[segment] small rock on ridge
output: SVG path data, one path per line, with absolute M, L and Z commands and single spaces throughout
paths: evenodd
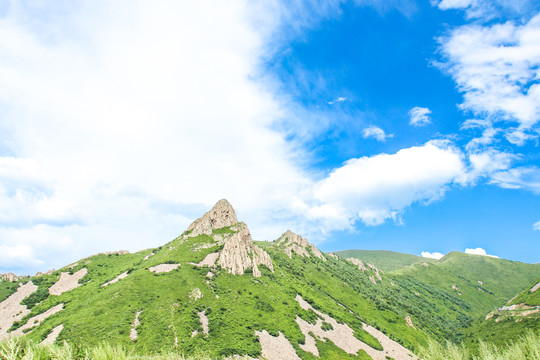
M 290 257 L 292 257 L 292 253 L 294 252 L 301 256 L 310 257 L 310 253 L 307 250 L 309 249 L 313 255 L 325 261 L 326 259 L 319 249 L 318 249 L 306 239 L 297 234 L 296 234 L 289 230 L 287 230 L 277 241 L 278 245 L 284 248 L 285 253 Z

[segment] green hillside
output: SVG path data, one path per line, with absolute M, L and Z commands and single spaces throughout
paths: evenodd
M 435 260 L 414 255 L 407 254 L 384 250 L 346 250 L 342 251 L 337 251 L 333 253 L 344 259 L 351 258 L 356 258 L 376 266 L 383 271 L 387 272 L 395 270 L 420 262 L 431 262 Z
M 540 291 L 537 286 L 540 282 L 539 277 L 527 286 L 525 290 L 515 296 L 509 301 L 500 303 L 497 309 L 491 311 L 490 313 L 474 322 L 468 332 L 468 339 L 467 343 L 470 348 L 476 349 L 479 340 L 486 341 L 502 347 L 509 341 L 516 340 L 522 335 L 529 331 L 535 331 L 540 332 Z

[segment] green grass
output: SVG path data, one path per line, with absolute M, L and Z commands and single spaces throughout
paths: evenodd
M 192 356 L 186 356 L 180 353 L 174 352 L 170 352 L 148 356 L 141 355 L 137 355 L 120 345 L 111 345 L 108 343 L 101 343 L 95 346 L 87 347 L 80 345 L 72 345 L 68 343 L 64 343 L 60 345 L 41 345 L 23 337 L 15 337 L 0 342 L 0 360 L 212 360 L 216 358 L 204 353 L 200 353 Z
M 0 302 L 6 299 L 7 298 L 17 290 L 18 286 L 18 282 L 11 282 L 3 280 L 1 281 L 0 282 Z
M 449 342 L 443 344 L 432 341 L 430 341 L 427 347 L 421 349 L 419 353 L 420 357 L 425 360 L 524 360 L 528 359 L 535 360 L 540 359 L 540 338 L 539 334 L 529 330 L 526 335 L 519 338 L 515 341 L 509 342 L 499 346 L 481 341 L 476 352 L 471 352 L 463 345 L 458 346 Z

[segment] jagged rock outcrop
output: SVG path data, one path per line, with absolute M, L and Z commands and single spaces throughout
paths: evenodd
M 0 274 L 0 280 L 5 281 L 13 282 L 18 281 L 20 277 L 13 273 L 7 273 L 3 274 Z
M 291 258 L 293 252 L 301 256 L 311 257 L 310 252 L 307 250 L 309 249 L 313 255 L 325 261 L 327 260 L 324 255 L 312 244 L 308 242 L 308 240 L 293 232 L 288 230 L 277 240 L 277 244 L 282 247 L 287 255 Z
M 367 269 L 363 262 L 359 259 L 355 258 L 350 257 L 352 258 L 347 258 L 346 260 L 353 264 L 358 266 L 358 269 L 364 272 L 368 270 Z
M 196 220 L 186 229 L 191 232 L 188 236 L 197 236 L 203 234 L 212 235 L 212 230 L 231 226 L 239 222 L 238 221 L 234 209 L 228 201 L 224 199 L 218 201 L 210 211 L 206 213 L 200 218 Z
M 253 268 L 253 275 L 257 277 L 262 276 L 258 266 L 263 265 L 274 271 L 270 256 L 265 251 L 254 244 L 246 224 L 244 223 L 238 223 L 230 228 L 236 232 L 225 240 L 224 248 L 220 253 L 217 264 L 231 273 L 241 275 L 249 268 Z

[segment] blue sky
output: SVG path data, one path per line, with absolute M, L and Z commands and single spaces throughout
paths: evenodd
M 223 3 L 185 4 L 176 2 L 118 1 L 57 2 L 53 7 L 45 1 L 0 1 L 0 272 L 30 273 L 59 267 L 96 252 L 124 249 L 133 251 L 161 245 L 176 236 L 220 198 L 229 199 L 256 239 L 272 240 L 289 228 L 303 235 L 326 251 L 349 249 L 384 249 L 434 257 L 452 251 L 466 251 L 528 262 L 540 262 L 540 154 L 538 150 L 540 111 L 540 5 L 538 1 L 431 0 L 286 2 L 237 0 Z

